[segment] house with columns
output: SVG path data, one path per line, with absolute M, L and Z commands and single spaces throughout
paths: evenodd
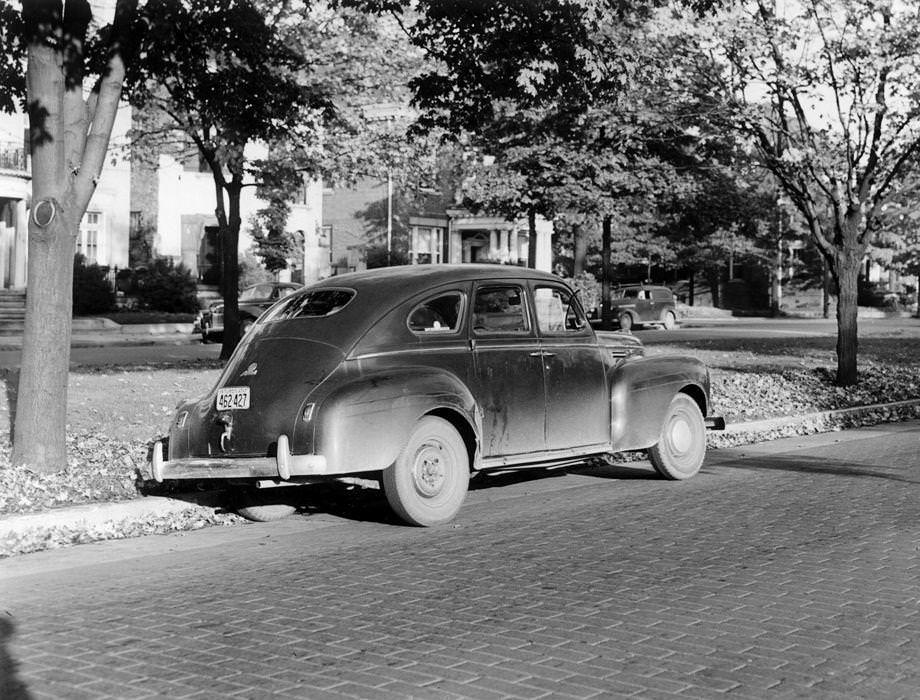
M 408 263 L 415 264 L 498 263 L 528 266 L 529 234 L 526 219 L 508 220 L 503 217 L 477 215 L 458 207 L 428 207 L 423 211 L 403 213 L 399 225 L 406 233 L 408 248 Z M 386 236 L 386 218 L 388 191 L 385 181 L 366 178 L 350 188 L 326 189 L 323 198 L 321 231 L 313 247 L 316 264 L 308 267 L 316 272 L 320 278 L 365 268 L 364 251 L 370 246 L 382 244 Z M 536 268 L 548 271 L 552 269 L 552 223 L 539 217 L 536 224 L 537 246 Z M 398 228 L 394 219 L 392 228 Z
M 502 217 L 475 215 L 465 210 L 448 208 L 441 216 L 413 216 L 409 217 L 410 237 L 410 262 L 414 264 L 429 263 L 495 263 L 528 266 L 529 232 L 526 220 L 508 220 Z M 537 258 L 534 266 L 538 269 L 550 271 L 552 265 L 551 254 L 551 238 L 553 230 L 551 222 L 538 218 L 536 227 L 537 243 Z

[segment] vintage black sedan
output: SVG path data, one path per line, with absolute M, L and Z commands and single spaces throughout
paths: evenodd
M 619 451 L 646 449 L 657 472 L 668 479 L 685 479 L 699 472 L 706 452 L 706 428 L 724 427 L 722 419 L 710 417 L 709 370 L 694 357 L 644 356 L 640 342 L 627 334 L 612 334 L 600 342 L 571 288 L 557 276 L 522 268 L 493 265 L 417 265 L 335 276 L 294 293 L 268 309 L 243 339 L 208 395 L 179 405 L 167 438 L 153 445 L 151 467 L 155 480 L 218 479 L 237 486 L 247 499 L 238 510 L 256 521 L 276 518 L 295 510 L 278 495 L 292 492 L 277 487 L 341 478 L 379 481 L 393 510 L 406 522 L 426 526 L 452 520 L 464 500 L 471 475 L 490 470 L 559 466 L 603 457 Z

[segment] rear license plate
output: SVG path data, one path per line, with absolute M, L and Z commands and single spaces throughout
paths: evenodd
M 247 386 L 243 387 L 227 387 L 219 389 L 217 394 L 216 405 L 216 410 L 237 410 L 248 409 L 250 406 L 250 387 Z

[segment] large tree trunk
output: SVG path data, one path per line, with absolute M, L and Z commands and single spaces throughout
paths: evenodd
M 27 72 L 32 160 L 32 209 L 29 223 L 27 300 L 21 364 L 14 418 L 12 463 L 48 474 L 66 467 L 66 411 L 71 329 L 73 263 L 75 234 L 82 211 L 75 211 L 72 194 L 66 194 L 64 123 L 65 68 L 61 48 L 54 43 L 62 21 L 59 7 L 55 9 L 47 4 L 32 6 L 33 41 L 29 48 Z
M 858 279 L 862 255 L 854 252 L 838 251 L 834 262 L 835 276 L 838 290 L 837 299 L 837 385 L 848 386 L 856 384 L 858 379 L 857 361 L 858 349 L 857 303 Z
M 12 462 L 39 472 L 50 473 L 67 467 L 66 442 L 66 416 L 71 330 L 73 257 L 76 225 L 70 220 L 74 212 L 64 210 L 57 213 L 51 224 L 43 228 L 30 221 L 29 238 L 27 302 L 20 375 L 15 410 Z M 33 181 L 34 191 L 44 190 Z

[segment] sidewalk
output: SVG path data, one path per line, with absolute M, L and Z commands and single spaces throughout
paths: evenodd
M 118 345 L 183 344 L 200 342 L 199 336 L 193 334 L 193 323 L 134 324 L 121 325 L 105 318 L 77 318 L 73 320 L 71 343 L 71 347 L 98 347 Z M 22 335 L 0 335 L 0 350 L 17 350 L 22 348 Z

